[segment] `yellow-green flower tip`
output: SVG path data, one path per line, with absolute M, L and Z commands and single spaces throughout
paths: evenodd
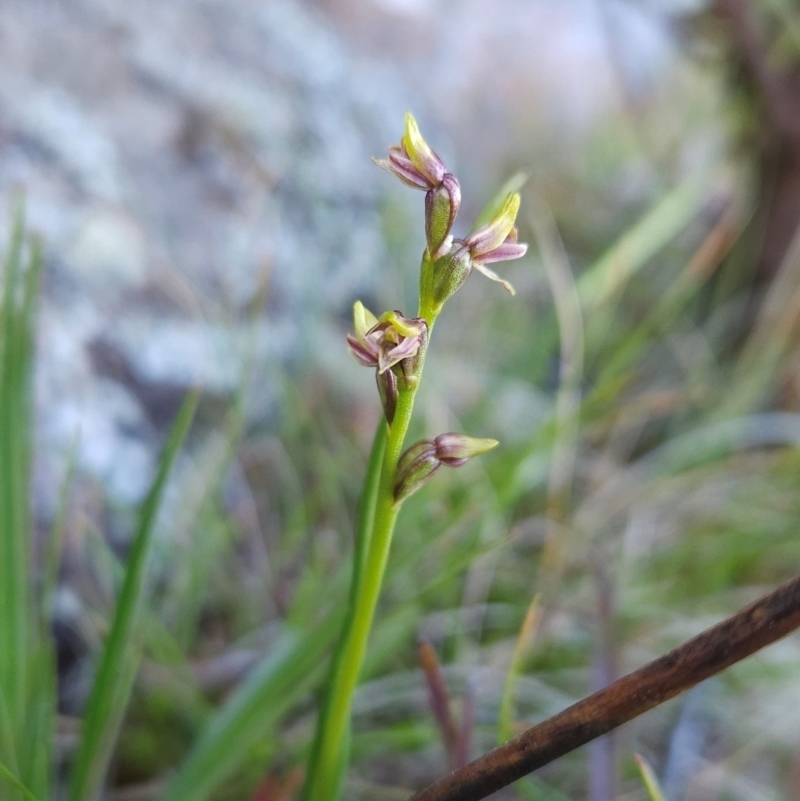
M 363 304 L 360 300 L 355 302 L 353 309 L 354 329 L 356 336 L 359 340 L 363 340 L 367 332 L 378 323 L 377 319 Z

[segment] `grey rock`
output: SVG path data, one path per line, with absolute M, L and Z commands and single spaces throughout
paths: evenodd
M 37 364 L 38 447 L 51 496 L 40 500 L 43 509 L 53 509 L 63 457 L 80 430 L 79 468 L 102 482 L 114 504 L 140 501 L 152 475 L 159 441 L 185 390 L 199 385 L 214 397 L 231 397 L 241 384 L 246 363 L 252 365 L 251 385 L 260 396 L 246 406 L 254 416 L 269 414 L 276 366 L 310 353 L 316 338 L 330 329 L 330 315 L 343 312 L 358 292 L 373 289 L 384 257 L 378 208 L 383 175 L 370 164 L 370 142 L 397 138 L 380 127 L 389 116 L 399 120 L 402 108 L 389 91 L 365 93 L 360 85 L 365 65 L 353 64 L 338 36 L 308 6 L 293 0 L 270 2 L 123 0 L 8 0 L 0 24 L 0 217 L 8 216 L 15 189 L 24 190 L 29 226 L 46 237 L 47 262 Z

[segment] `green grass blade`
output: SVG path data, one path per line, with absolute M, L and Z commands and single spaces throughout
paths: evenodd
M 55 708 L 55 663 L 49 658 L 40 612 L 33 599 L 30 554 L 31 530 L 29 489 L 31 456 L 32 374 L 34 326 L 42 264 L 42 250 L 38 241 L 31 242 L 27 266 L 23 270 L 24 220 L 21 204 L 15 213 L 9 250 L 4 266 L 3 294 L 0 315 L 0 761 L 10 767 L 25 785 L 34 786 L 42 797 L 50 794 L 51 754 Z M 9 797 L 20 798 L 19 791 Z
M 324 655 L 341 626 L 343 615 L 338 610 L 316 627 L 302 635 L 286 634 L 271 650 L 270 654 L 233 695 L 211 721 L 167 790 L 162 801 L 204 801 L 224 781 L 245 764 L 252 746 L 273 732 L 282 715 L 304 695 L 321 677 L 325 664 Z
M 615 244 L 581 276 L 578 282 L 579 293 L 586 313 L 605 305 L 627 282 L 642 267 L 694 218 L 708 194 L 707 181 L 692 177 L 668 193 L 637 223 L 627 230 Z
M 650 801 L 664 801 L 664 797 L 655 774 L 648 761 L 638 754 L 634 757 L 649 797 Z
M 37 651 L 33 653 L 29 667 L 29 696 L 26 711 L 26 721 L 20 751 L 20 775 L 34 794 L 43 800 L 54 796 L 54 754 L 57 701 L 57 669 L 54 644 L 50 638 L 42 640 Z
M 498 742 L 502 744 L 514 736 L 514 725 L 516 690 L 523 660 L 532 646 L 538 631 L 541 615 L 541 595 L 537 593 L 531 601 L 522 624 L 520 628 L 504 683 L 498 715 Z
M 39 801 L 39 799 L 26 787 L 19 780 L 6 766 L 0 763 L 0 777 L 9 785 L 20 792 L 24 796 L 27 801 Z
M 131 547 L 125 577 L 110 630 L 88 702 L 83 724 L 80 746 L 74 762 L 69 794 L 70 801 L 91 801 L 98 792 L 106 771 L 121 720 L 132 686 L 138 659 L 135 641 L 135 626 L 144 591 L 146 567 L 156 516 L 170 471 L 191 423 L 198 401 L 198 393 L 192 392 L 186 399 L 164 449 L 157 475 L 142 509 L 139 526 Z
M 484 207 L 476 219 L 473 225 L 472 231 L 489 222 L 500 209 L 508 194 L 519 192 L 526 183 L 528 179 L 528 175 L 523 172 L 518 172 L 505 182 L 490 200 Z
M 26 668 L 29 644 L 29 572 L 27 516 L 27 484 L 24 466 L 28 461 L 29 442 L 24 424 L 30 366 L 18 358 L 26 352 L 22 342 L 29 334 L 18 306 L 23 240 L 23 216 L 20 208 L 16 213 L 8 255 L 4 267 L 5 278 L 2 308 L 2 338 L 0 342 L 0 690 L 4 697 L 8 723 L 13 731 L 6 735 L 15 739 L 24 723 L 23 707 L 26 696 Z

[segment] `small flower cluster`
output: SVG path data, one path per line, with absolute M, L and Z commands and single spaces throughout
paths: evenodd
M 438 308 L 465 282 L 473 268 L 502 285 L 513 295 L 514 288 L 485 265 L 516 259 L 526 254 L 528 244 L 518 243 L 515 223 L 521 199 L 517 193 L 508 195 L 501 207 L 488 223 L 476 229 L 465 238 L 454 240 L 450 233 L 461 205 L 461 192 L 458 180 L 448 171 L 440 158 L 429 146 L 420 133 L 414 117 L 409 113 L 406 117 L 406 127 L 400 145 L 391 147 L 386 160 L 374 160 L 376 164 L 392 173 L 408 186 L 426 191 L 425 206 L 425 221 L 428 256 L 434 261 L 434 301 Z
M 399 145 L 390 147 L 387 159 L 374 162 L 393 174 L 408 186 L 425 191 L 425 229 L 427 246 L 423 259 L 420 308 L 425 317 L 407 318 L 399 311 L 389 311 L 377 318 L 358 301 L 354 307 L 354 334 L 346 337 L 350 350 L 361 364 L 374 368 L 385 417 L 390 427 L 394 421 L 400 391 L 415 390 L 419 380 L 428 342 L 429 329 L 444 304 L 463 284 L 474 269 L 501 285 L 514 295 L 513 287 L 485 265 L 519 258 L 527 252 L 527 245 L 518 241 L 515 223 L 520 203 L 519 194 L 509 194 L 489 222 L 475 229 L 463 239 L 455 239 L 452 230 L 461 205 L 460 183 L 423 138 L 413 116 L 407 113 L 404 132 Z M 398 503 L 414 492 L 443 465 L 455 467 L 495 446 L 496 440 L 473 439 L 461 434 L 450 433 L 416 443 L 403 454 L 397 466 L 394 495 Z

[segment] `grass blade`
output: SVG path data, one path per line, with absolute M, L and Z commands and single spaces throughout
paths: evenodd
M 271 733 L 283 714 L 305 694 L 321 677 L 325 664 L 324 655 L 341 626 L 343 616 L 338 610 L 302 636 L 288 633 L 282 637 L 262 663 L 231 697 L 212 720 L 167 790 L 162 801 L 203 801 L 224 781 L 245 763 L 254 744 Z
M 42 630 L 42 618 L 33 598 L 30 553 L 30 493 L 32 378 L 34 323 L 42 264 L 42 251 L 38 240 L 30 243 L 27 267 L 23 268 L 24 238 L 24 218 L 21 203 L 15 213 L 8 253 L 4 266 L 3 291 L 0 312 L 0 760 L 19 777 L 23 787 L 32 786 L 43 796 L 50 791 L 52 731 L 55 711 L 55 666 L 46 636 Z M 9 797 L 20 798 L 19 790 Z
M 16 789 L 24 796 L 27 801 L 40 801 L 27 787 L 25 787 L 18 779 L 7 767 L 0 762 L 0 777 L 9 785 Z
M 578 287 L 586 314 L 605 305 L 627 282 L 642 267 L 693 219 L 708 195 L 708 182 L 692 176 L 667 194 L 637 223 L 625 232 L 611 248 L 579 278 Z
M 30 374 L 29 365 L 19 359 L 26 351 L 23 342 L 30 335 L 18 305 L 23 243 L 23 216 L 20 208 L 15 216 L 8 255 L 4 267 L 5 277 L 2 308 L 2 339 L 0 343 L 0 691 L 3 695 L 7 723 L 13 730 L 1 739 L 16 738 L 12 732 L 18 733 L 24 723 L 23 706 L 26 695 L 26 669 L 29 645 L 29 590 L 30 586 L 27 519 L 27 478 L 24 468 L 28 461 L 29 442 L 24 424 Z
M 110 630 L 88 702 L 83 724 L 81 740 L 73 767 L 69 796 L 69 801 L 91 801 L 97 794 L 107 769 L 111 753 L 132 686 L 138 662 L 138 650 L 135 643 L 135 627 L 143 596 L 146 568 L 156 516 L 170 471 L 191 423 L 199 397 L 197 392 L 191 392 L 185 401 L 162 454 L 157 475 L 142 509 L 139 526 L 131 547 L 125 577 Z
M 523 660 L 530 650 L 537 635 L 541 618 L 541 595 L 537 593 L 531 601 L 518 634 L 508 671 L 504 683 L 498 717 L 498 742 L 502 743 L 514 736 L 514 718 L 515 712 L 516 690 Z
M 168 789 L 163 801 L 203 801 L 229 776 L 242 766 L 253 743 L 267 736 L 279 722 L 280 718 L 313 684 L 320 675 L 318 670 L 324 663 L 325 652 L 341 629 L 343 618 L 340 605 L 334 605 L 336 611 L 315 628 L 277 646 L 212 720 Z M 380 418 L 368 462 L 364 488 L 360 501 L 353 564 L 356 577 L 360 575 L 369 548 L 382 463 L 386 444 L 386 426 Z M 334 581 L 328 591 L 333 592 Z
M 664 797 L 655 774 L 647 759 L 636 753 L 634 757 L 649 797 L 650 801 L 664 801 Z

